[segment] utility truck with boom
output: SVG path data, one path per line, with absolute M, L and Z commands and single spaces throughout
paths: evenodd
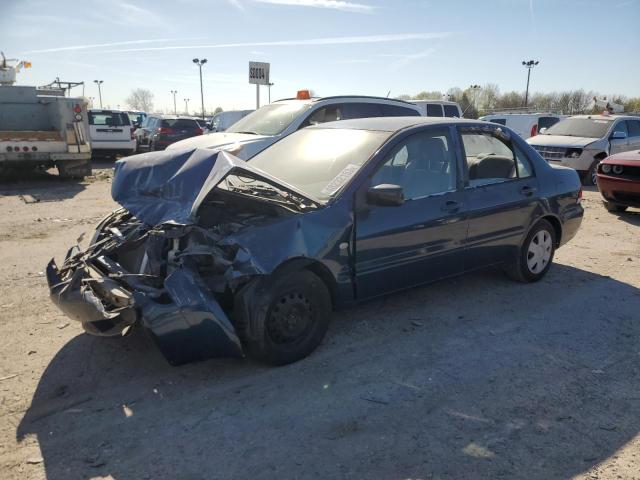
M 91 145 L 88 133 L 87 104 L 83 98 L 73 98 L 65 97 L 65 90 L 58 88 L 43 88 L 15 85 L 17 73 L 24 68 L 30 68 L 30 62 L 7 59 L 0 51 L 0 176 L 12 170 L 34 170 L 38 168 L 57 167 L 60 176 L 80 178 L 91 174 Z

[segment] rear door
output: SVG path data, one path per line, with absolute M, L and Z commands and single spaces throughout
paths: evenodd
M 380 159 L 378 169 L 362 186 L 356 196 L 356 255 L 356 285 L 358 298 L 368 298 L 462 272 L 464 259 L 463 248 L 467 230 L 466 211 L 463 198 L 464 194 L 459 187 L 460 173 L 450 127 L 430 127 L 401 139 L 388 155 Z M 392 184 L 402 186 L 406 202 L 398 206 L 385 206 L 369 204 L 366 193 L 370 187 L 383 184 Z
M 628 146 L 629 150 L 633 150 L 640 149 L 640 120 L 627 120 L 628 138 Z
M 131 122 L 128 115 L 124 112 L 103 110 L 99 111 L 94 110 L 89 112 L 88 116 L 89 122 L 90 134 L 92 142 L 130 142 L 131 138 Z
M 427 103 L 426 106 L 426 116 L 431 117 L 443 117 L 443 108 L 441 104 Z
M 538 182 L 530 161 L 524 152 L 510 138 L 510 133 L 502 131 L 499 127 L 462 127 L 458 128 L 464 153 L 463 158 L 465 162 L 465 190 L 464 203 L 468 205 L 469 223 L 465 261 L 465 269 L 469 270 L 505 261 L 516 255 L 523 238 L 533 221 L 539 200 Z

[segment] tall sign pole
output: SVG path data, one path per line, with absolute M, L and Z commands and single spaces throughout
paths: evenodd
M 269 85 L 270 81 L 270 64 L 262 62 L 255 62 L 249 61 L 249 84 L 256 84 L 256 109 L 260 108 L 260 85 Z

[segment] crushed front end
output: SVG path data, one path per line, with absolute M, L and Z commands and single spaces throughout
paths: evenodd
M 124 335 L 138 320 L 153 338 L 170 364 L 176 365 L 212 357 L 243 357 L 241 344 L 232 324 L 212 292 L 200 276 L 198 263 L 205 264 L 209 270 L 222 272 L 228 267 L 230 250 L 224 252 L 214 245 L 220 238 L 213 232 L 204 230 L 197 226 L 167 223 L 150 227 L 122 208 L 109 216 L 99 225 L 89 246 L 82 251 L 77 245 L 70 249 L 63 264 L 58 267 L 52 259 L 46 270 L 52 301 L 69 317 L 80 322 L 87 333 L 103 336 Z M 201 255 L 207 256 L 207 261 L 202 263 Z

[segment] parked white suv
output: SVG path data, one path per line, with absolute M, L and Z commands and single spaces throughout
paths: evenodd
M 563 120 L 546 130 L 536 137 L 530 138 L 526 141 L 550 163 L 571 167 L 578 171 L 582 178 L 585 185 L 595 185 L 597 181 L 597 166 L 600 161 L 610 155 L 626 151 L 640 149 L 640 117 L 616 115 L 578 115 Z
M 114 158 L 118 155 L 126 156 L 135 153 L 136 149 L 136 141 L 133 133 L 135 129 L 126 111 L 110 110 L 99 110 L 93 109 L 88 112 L 89 127 L 93 158 Z
M 536 136 L 543 128 L 549 128 L 568 116 L 550 113 L 495 113 L 478 118 L 479 120 L 486 121 L 503 125 L 513 130 L 524 139 Z
M 399 116 L 421 116 L 417 106 L 409 102 L 384 98 L 360 96 L 343 96 L 316 98 L 309 98 L 307 91 L 301 91 L 296 98 L 281 100 L 264 106 L 244 117 L 223 132 L 217 132 L 177 142 L 169 146 L 166 150 L 202 148 L 221 148 L 231 151 L 240 159 L 247 160 L 282 138 L 304 127 L 331 121 L 359 118 Z

